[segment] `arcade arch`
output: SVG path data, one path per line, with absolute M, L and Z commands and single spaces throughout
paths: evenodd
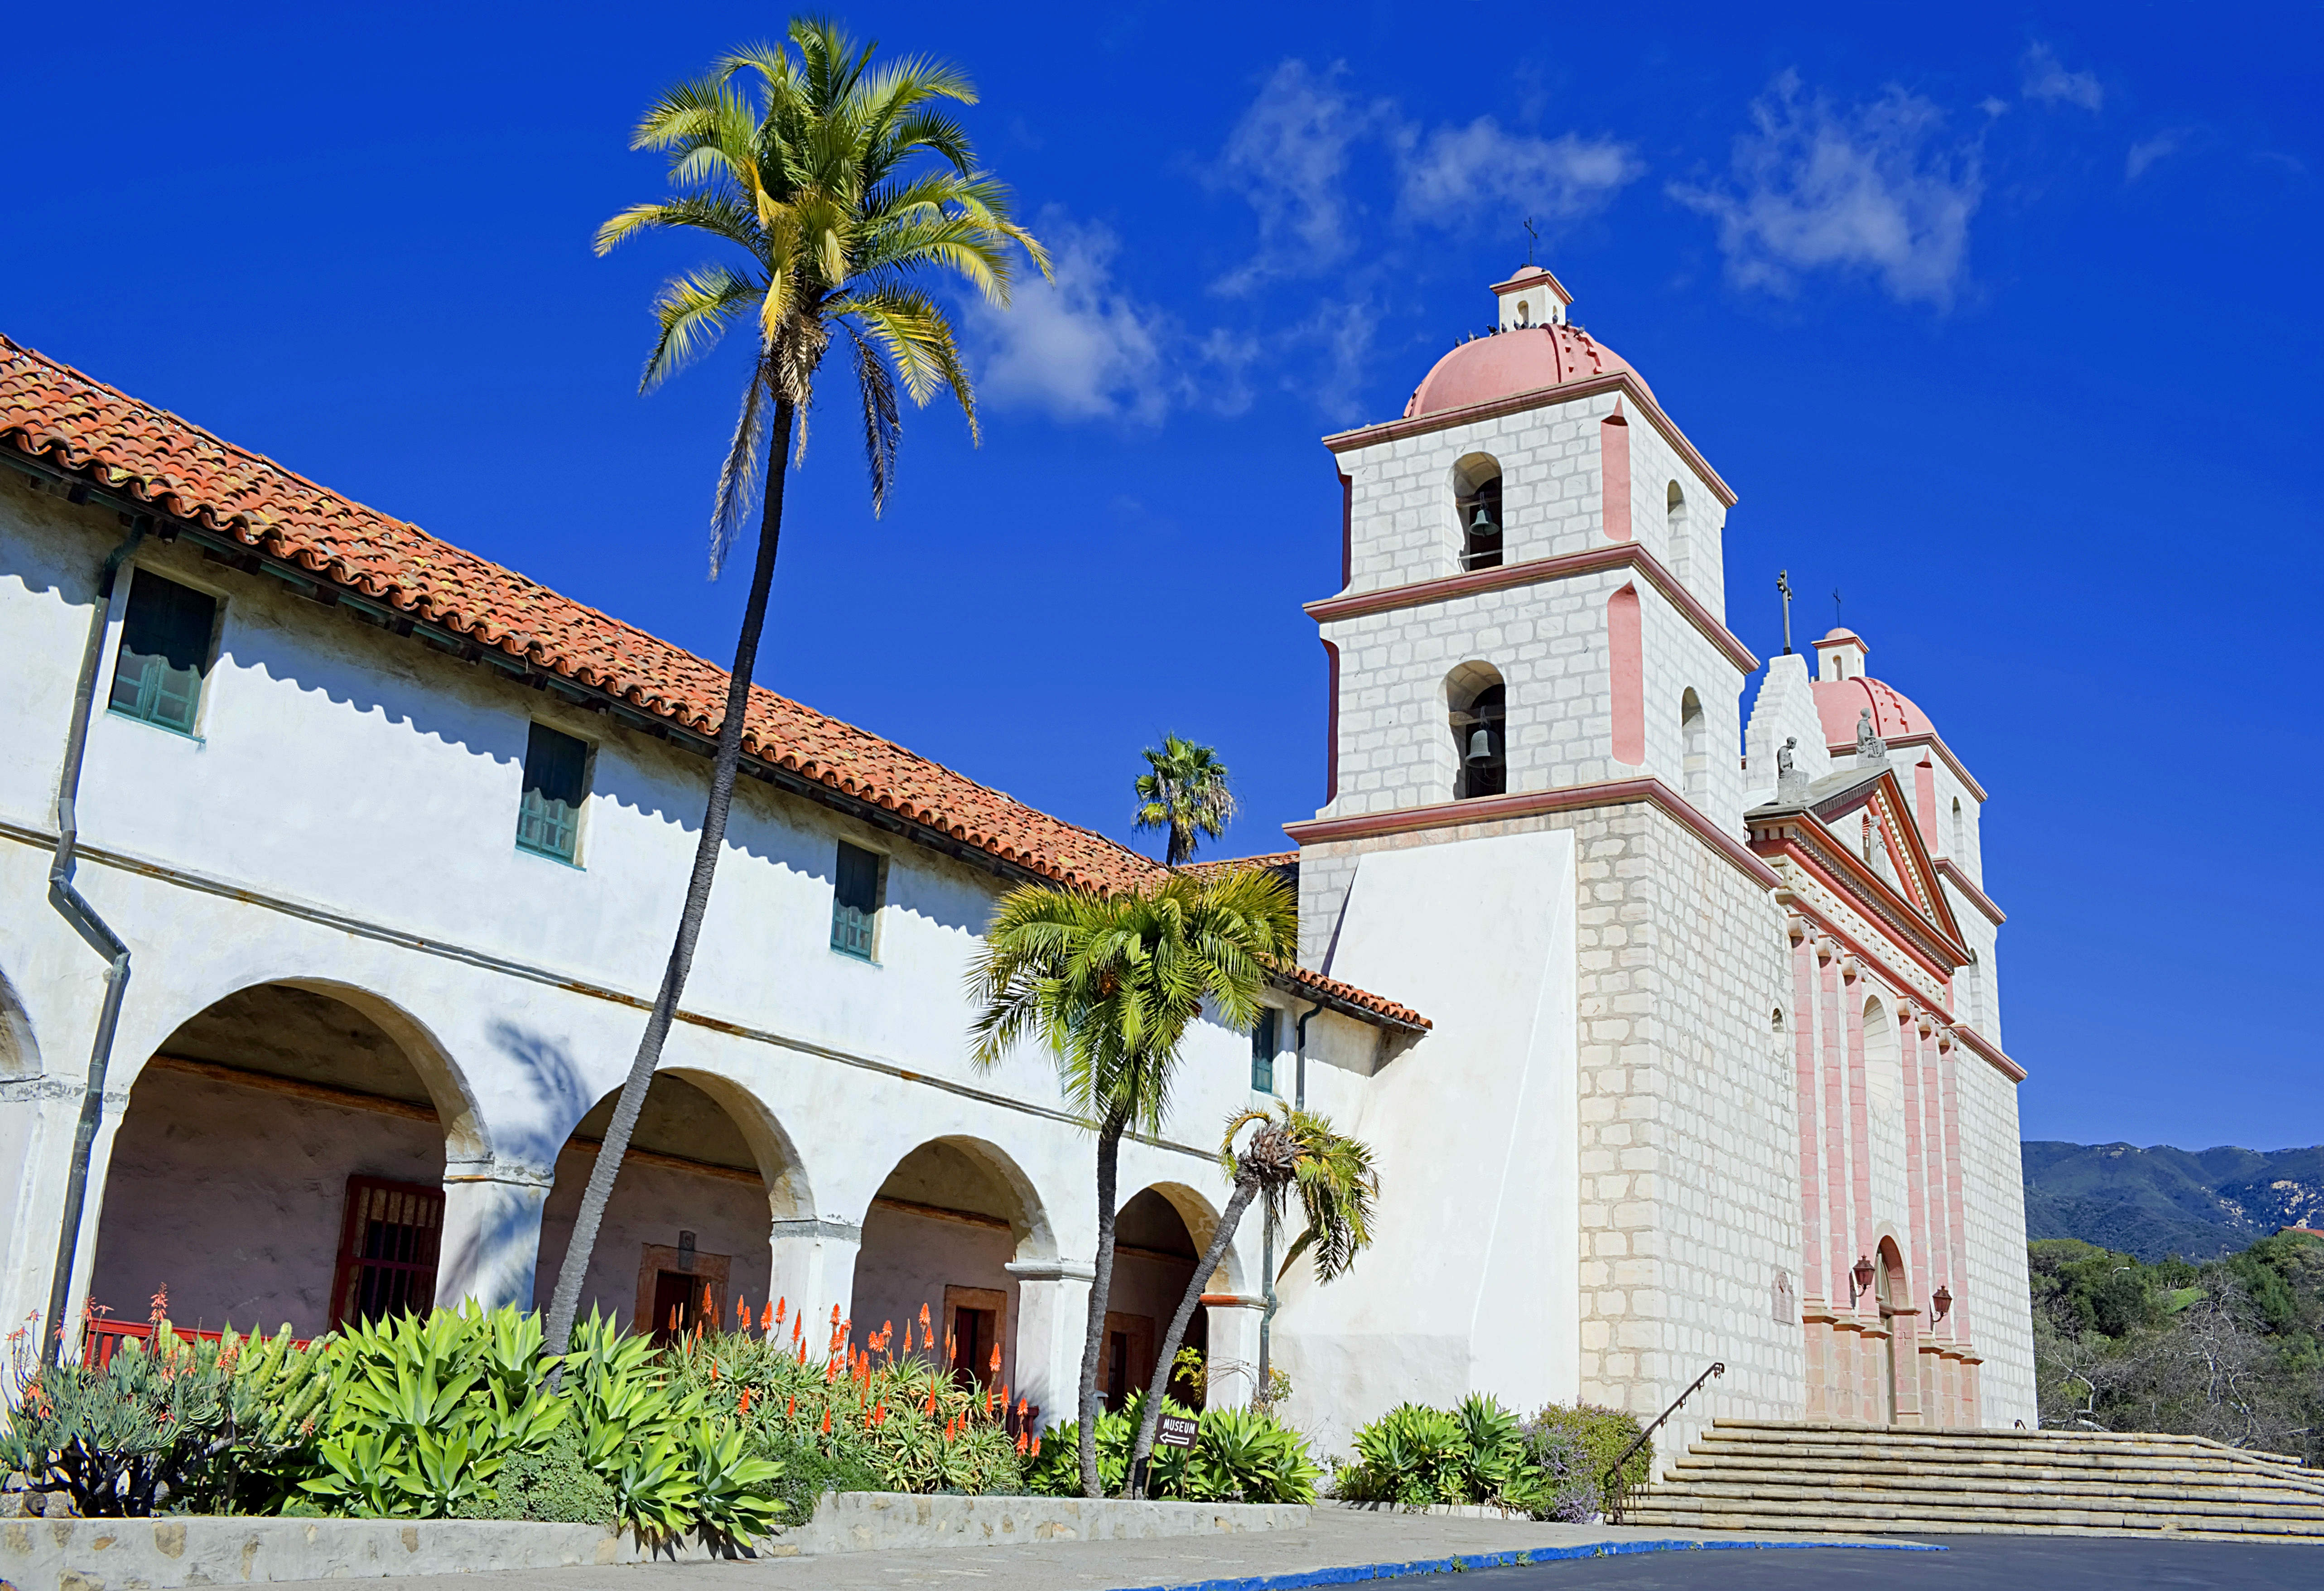
M 316 1335 L 345 1319 L 368 1318 L 434 1302 L 447 1152 L 473 1153 L 481 1140 L 474 1106 L 455 1068 L 416 1018 L 374 993 L 332 982 L 301 979 L 256 983 L 224 996 L 176 1026 L 139 1070 L 108 1156 L 88 1297 L 117 1322 L 144 1318 L 149 1298 L 167 1288 L 171 1318 L 184 1329 L 291 1327 L 300 1338 Z
M 1029 1178 L 1009 1154 L 983 1139 L 959 1135 L 925 1141 L 899 1160 L 875 1192 L 863 1217 L 853 1291 L 853 1314 L 859 1343 L 887 1328 L 896 1331 L 892 1352 L 908 1351 L 947 1367 L 961 1380 L 997 1388 L 1025 1384 L 1017 1358 L 1022 1287 L 1010 1264 L 1056 1259 L 1056 1245 L 1046 1211 Z
M 788 1135 L 749 1091 L 729 1079 L 685 1068 L 663 1068 L 651 1081 L 585 1274 L 578 1313 L 603 1311 L 622 1326 L 664 1339 L 699 1322 L 714 1329 L 733 1327 L 738 1295 L 755 1317 L 771 1297 L 770 1221 L 792 1219 L 811 1208 L 803 1166 Z M 580 1203 L 619 1098 L 618 1089 L 601 1098 L 573 1129 L 558 1156 L 554 1182 L 543 1209 L 533 1303 L 546 1312 L 572 1235 Z

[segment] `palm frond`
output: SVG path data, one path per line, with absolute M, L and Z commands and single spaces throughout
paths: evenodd
M 720 474 L 711 528 L 710 579 L 716 580 L 756 495 L 764 446 L 766 384 L 761 367 L 755 365 L 745 391 L 741 414 Z
M 665 283 L 652 308 L 659 333 L 641 376 L 641 391 L 649 391 L 715 344 L 730 321 L 747 312 L 749 304 L 760 295 L 759 286 L 724 265 L 714 264 Z
M 881 512 L 891 479 L 900 433 L 900 418 L 891 372 L 885 359 L 863 336 L 851 332 L 850 338 L 856 364 L 864 427 L 867 467 L 871 474 L 873 511 L 876 517 Z

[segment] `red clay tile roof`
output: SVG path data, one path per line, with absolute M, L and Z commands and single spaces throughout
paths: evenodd
M 403 522 L 364 506 L 0 336 L 0 441 L 185 522 L 199 524 L 383 604 L 622 701 L 705 736 L 715 736 L 726 692 L 724 669 Z M 1159 873 L 1159 865 L 1091 831 L 1065 823 L 875 736 L 754 685 L 743 740 L 747 753 L 1057 882 L 1106 889 L 1139 886 Z M 1416 1011 L 1295 968 L 1292 979 L 1401 1025 L 1426 1027 Z
M 1180 870 L 1199 877 L 1207 877 L 1238 869 L 1253 868 L 1273 871 L 1296 869 L 1301 855 L 1296 850 L 1249 857 L 1193 861 L 1185 865 Z

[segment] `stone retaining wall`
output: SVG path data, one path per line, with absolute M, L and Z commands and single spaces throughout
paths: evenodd
M 17 1519 L 0 1522 L 0 1577 L 16 1591 L 164 1591 L 181 1586 L 449 1573 L 705 1559 L 724 1555 L 692 1540 L 647 1554 L 632 1539 L 599 1526 L 487 1521 L 374 1521 L 190 1516 L 167 1519 Z M 748 1556 L 822 1555 L 880 1550 L 1066 1540 L 1142 1540 L 1305 1526 L 1307 1506 L 1138 1503 L 1043 1497 L 927 1496 L 889 1494 L 826 1494 L 811 1522 L 756 1546 Z

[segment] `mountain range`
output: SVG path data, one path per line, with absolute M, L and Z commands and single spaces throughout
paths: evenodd
M 2264 1152 L 2226 1146 L 2193 1152 L 2161 1145 L 2144 1148 L 2120 1143 L 2091 1145 L 2030 1140 L 2021 1145 L 2029 1238 L 2074 1237 L 2156 1263 L 2174 1254 L 2197 1262 L 2236 1250 L 2288 1225 L 2324 1228 L 2324 1145 Z

